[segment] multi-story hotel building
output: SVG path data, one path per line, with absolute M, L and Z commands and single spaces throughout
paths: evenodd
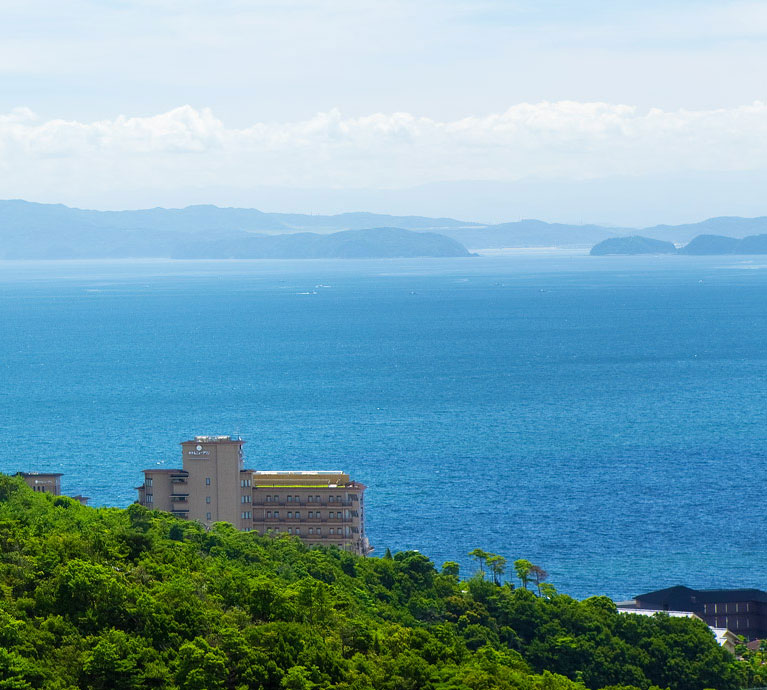
M 144 484 L 138 487 L 138 502 L 144 506 L 200 522 L 207 527 L 217 521 L 227 521 L 243 531 L 291 534 L 299 537 L 309 545 L 332 545 L 348 551 L 365 555 L 371 551 L 364 529 L 364 485 L 351 480 L 348 474 L 335 471 L 258 471 L 244 468 L 242 448 L 244 441 L 227 436 L 199 436 L 182 443 L 182 469 L 144 469 Z
M 25 482 L 33 491 L 41 493 L 48 493 L 52 495 L 58 496 L 62 495 L 61 488 L 61 481 L 62 473 L 34 472 L 17 472 L 16 475 L 22 478 Z M 86 506 L 89 498 L 79 494 L 71 497 Z

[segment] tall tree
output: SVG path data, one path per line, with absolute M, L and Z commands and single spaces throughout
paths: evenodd
M 530 570 L 530 574 L 531 574 L 535 582 L 538 591 L 539 597 L 541 594 L 541 585 L 548 577 L 548 573 L 544 569 L 537 565 L 533 565 Z
M 514 562 L 514 568 L 516 573 L 522 584 L 524 589 L 527 589 L 527 585 L 529 581 L 533 565 L 529 560 L 523 559 L 519 559 Z
M 476 559 L 478 563 L 480 572 L 484 577 L 484 565 L 487 558 L 493 554 L 491 554 L 479 548 L 475 548 L 467 554 Z
M 506 560 L 503 556 L 492 554 L 487 559 L 487 564 L 493 576 L 494 583 L 499 586 L 500 586 L 502 579 L 506 569 Z

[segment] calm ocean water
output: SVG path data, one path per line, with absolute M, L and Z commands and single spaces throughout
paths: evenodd
M 546 568 L 557 588 L 578 597 L 601 593 L 621 598 L 666 585 L 767 587 L 767 265 L 737 257 L 598 257 L 533 254 L 453 260 L 289 262 L 0 263 L 0 471 L 38 469 L 64 472 L 64 490 L 89 494 L 94 504 L 126 506 L 134 499 L 142 467 L 179 465 L 179 442 L 195 434 L 242 434 L 248 466 L 258 469 L 345 469 L 368 485 L 368 531 L 377 551 L 415 548 L 437 561 L 459 560 L 469 572 L 468 551 L 477 546 L 513 558 L 526 557 Z

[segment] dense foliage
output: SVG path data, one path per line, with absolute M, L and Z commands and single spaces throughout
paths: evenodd
M 498 561 L 481 551 L 482 561 L 495 568 L 492 578 L 458 579 L 456 563 L 448 563 L 440 573 L 426 557 L 413 551 L 380 558 L 360 558 L 333 548 L 309 550 L 293 537 L 260 537 L 219 523 L 212 530 L 134 505 L 127 510 L 85 508 L 70 499 L 31 492 L 19 479 L 0 476 L 0 689 L 38 688 L 132 689 L 137 688 L 304 690 L 327 688 L 399 690 L 483 690 L 514 688 L 529 690 L 577 690 L 622 687 L 735 690 L 745 678 L 741 663 L 720 648 L 702 621 L 664 617 L 650 618 L 618 614 L 612 601 L 600 596 L 580 602 L 545 587 L 539 594 L 500 582 Z M 514 568 L 529 577 L 528 561 L 519 560 Z

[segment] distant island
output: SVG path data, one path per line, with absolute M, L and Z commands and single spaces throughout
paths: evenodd
M 360 230 L 349 230 L 330 234 L 302 233 L 274 235 L 256 235 L 244 233 L 240 235 L 209 240 L 197 238 L 190 242 L 178 244 L 171 254 L 171 258 L 184 259 L 317 259 L 330 258 L 353 259 L 383 258 L 454 257 L 472 256 L 464 246 L 452 239 L 433 232 L 419 232 L 398 228 L 385 227 Z
M 595 256 L 602 255 L 622 254 L 626 255 L 647 254 L 661 254 L 676 253 L 677 250 L 674 243 L 640 236 L 630 236 L 628 237 L 621 237 L 609 238 L 599 243 L 592 248 L 590 253 Z
M 441 217 L 401 216 L 361 212 L 321 215 L 290 213 L 269 213 L 254 209 L 198 205 L 177 209 L 159 208 L 117 211 L 82 210 L 59 204 L 43 204 L 17 200 L 0 201 L 0 259 L 212 258 L 220 259 L 269 258 L 376 258 L 465 256 L 485 250 L 534 247 L 595 248 L 595 253 L 671 253 L 671 246 L 689 243 L 682 253 L 711 253 L 717 243 L 706 239 L 697 250 L 699 236 L 724 238 L 719 243 L 742 241 L 735 252 L 758 253 L 761 240 L 752 240 L 767 233 L 767 217 L 750 218 L 724 217 L 678 226 L 661 225 L 642 229 L 583 224 L 552 223 L 531 219 L 495 224 Z
M 692 239 L 687 245 L 677 248 L 673 243 L 640 236 L 620 237 L 609 238 L 596 244 L 590 251 L 591 256 L 616 255 L 662 254 L 696 255 L 757 254 L 767 254 L 767 233 L 739 238 L 715 235 L 699 235 Z

